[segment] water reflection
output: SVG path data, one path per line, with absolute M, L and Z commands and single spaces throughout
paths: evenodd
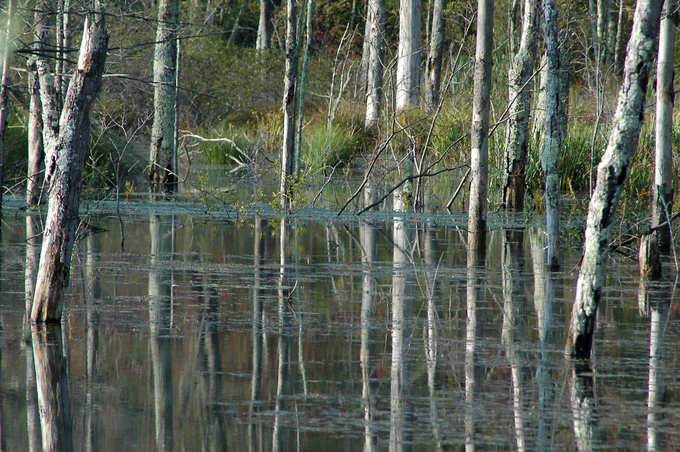
M 33 324 L 31 328 L 31 334 L 35 367 L 35 376 L 42 437 L 42 451 L 73 451 L 73 434 L 67 366 L 67 360 L 62 335 L 62 328 L 60 324 Z
M 413 249 L 412 232 L 407 224 L 401 218 L 396 218 L 393 227 L 393 265 L 392 288 L 392 351 L 391 374 L 391 394 L 390 403 L 391 409 L 390 452 L 407 452 L 411 450 L 413 437 L 413 359 L 411 346 L 413 331 L 413 298 L 412 253 Z
M 484 367 L 482 363 L 482 342 L 484 334 L 486 303 L 485 295 L 486 287 L 486 253 L 468 247 L 467 254 L 467 302 L 465 354 L 465 450 L 470 452 L 475 450 L 480 440 L 481 432 L 480 423 L 484 413 L 481 407 L 480 398 L 484 373 Z
M 153 372 L 154 395 L 155 432 L 157 451 L 172 451 L 174 447 L 173 412 L 172 340 L 170 336 L 172 329 L 172 313 L 170 273 L 162 263 L 168 259 L 172 252 L 174 239 L 172 223 L 163 222 L 159 216 L 151 215 L 149 222 L 149 233 L 151 244 L 151 267 L 148 284 L 150 340 L 150 347 Z
M 526 353 L 523 348 L 525 339 L 524 314 L 525 297 L 524 290 L 524 229 L 507 229 L 502 232 L 502 272 L 503 294 L 503 316 L 502 339 L 511 368 L 512 389 L 515 435 L 517 450 L 521 452 L 527 449 L 527 438 L 525 421 L 527 417 L 525 412 L 528 408 L 527 391 L 526 387 L 530 376 L 526 358 Z
M 374 339 L 375 333 L 375 302 L 376 280 L 372 270 L 376 260 L 377 232 L 374 226 L 365 223 L 360 226 L 360 239 L 362 270 L 361 332 L 360 361 L 362 376 L 362 396 L 364 407 L 364 433 L 365 437 L 364 452 L 374 452 L 378 450 L 377 446 L 376 407 L 376 394 L 377 387 Z
M 648 281 L 644 280 L 640 282 L 638 299 L 641 313 L 650 317 L 649 354 L 647 409 L 647 451 L 654 452 L 664 450 L 662 425 L 664 420 L 663 405 L 665 393 L 663 355 L 665 334 L 667 330 L 671 304 L 677 284 L 671 284 L 667 281 Z
M 564 450 L 598 448 L 636 449 L 667 450 L 677 447 L 680 422 L 673 414 L 678 408 L 678 384 L 671 378 L 680 368 L 668 345 L 678 343 L 680 329 L 667 293 L 643 297 L 643 317 L 637 313 L 638 268 L 624 261 L 610 277 L 619 288 L 608 293 L 597 365 L 597 394 L 593 371 L 567 363 L 562 355 L 566 322 L 560 308 L 571 304 L 574 276 L 546 272 L 543 231 L 527 226 L 525 230 L 495 230 L 489 234 L 486 256 L 469 255 L 457 229 L 404 211 L 394 225 L 361 218 L 342 224 L 331 218 L 323 224 L 267 217 L 236 222 L 196 221 L 181 216 L 174 224 L 171 216 L 137 218 L 126 230 L 129 253 L 121 254 L 115 218 L 91 222 L 113 231 L 80 240 L 67 302 L 68 325 L 55 338 L 62 342 L 61 361 L 69 380 L 74 446 L 78 450 L 156 449 L 197 450 L 409 450 L 485 449 Z M 27 280 L 33 268 L 25 240 L 33 225 L 22 217 L 5 227 L 2 270 L 3 342 L 2 356 L 3 434 L 10 450 L 42 449 L 31 332 L 23 326 Z M 566 253 L 565 269 L 574 267 L 580 255 Z M 13 346 L 23 332 L 26 347 Z
M 561 305 L 558 301 L 558 292 L 561 298 L 559 274 L 547 269 L 545 246 L 543 242 L 544 236 L 541 232 L 536 231 L 530 235 L 530 240 L 534 277 L 534 305 L 537 317 L 538 334 L 540 343 L 540 356 L 536 372 L 536 381 L 538 388 L 538 404 L 537 449 L 541 451 L 552 450 L 554 403 L 556 395 L 555 386 L 553 379 L 553 364 L 557 354 L 556 345 L 555 318 Z

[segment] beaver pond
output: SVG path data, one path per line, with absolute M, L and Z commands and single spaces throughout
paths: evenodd
M 122 202 L 120 220 L 111 201 L 89 206 L 74 254 L 62 325 L 28 326 L 25 312 L 39 256 L 40 213 L 23 210 L 20 202 L 10 199 L 4 211 L 0 257 L 2 448 L 9 450 L 41 450 L 45 435 L 72 442 L 75 450 L 402 451 L 467 450 L 675 450 L 680 447 L 680 334 L 674 270 L 660 284 L 641 285 L 636 259 L 615 253 L 609 258 L 607 286 L 598 316 L 593 358 L 587 362 L 571 362 L 563 353 L 581 249 L 574 243 L 564 245 L 562 272 L 546 272 L 544 222 L 542 215 L 490 213 L 486 265 L 467 268 L 465 213 L 440 212 L 431 214 L 368 212 L 360 216 L 323 209 L 302 209 L 286 216 L 265 206 L 207 208 L 187 202 Z M 40 416 L 44 378 L 35 375 L 40 365 L 55 369 L 52 382 L 60 395 L 52 425 Z M 565 218 L 574 231 L 583 227 L 583 218 Z

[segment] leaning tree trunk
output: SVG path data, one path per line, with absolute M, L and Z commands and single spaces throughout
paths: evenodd
M 432 26 L 430 38 L 430 47 L 427 61 L 426 92 L 426 105 L 430 111 L 434 111 L 438 107 L 440 96 L 441 72 L 443 57 L 443 47 L 445 28 L 443 12 L 446 7 L 447 0 L 434 0 L 432 15 Z
M 536 51 L 536 0 L 525 0 L 520 43 L 515 55 L 511 57 L 509 72 L 509 100 L 510 104 L 507 143 L 504 153 L 503 170 L 504 205 L 508 209 L 520 211 L 524 209 L 524 193 L 529 141 L 529 117 L 531 101 L 531 88 L 528 83 L 533 74 Z
M 2 209 L 4 186 L 4 181 L 3 177 L 4 167 L 4 141 L 8 116 L 10 108 L 9 99 L 9 87 L 10 83 L 9 74 L 9 64 L 11 41 L 12 41 L 11 32 L 14 1 L 10 0 L 7 9 L 7 16 L 6 29 L 4 35 L 4 47 L 2 57 L 2 64 L 0 76 L 0 169 L 0 222 L 2 219 Z
M 367 27 L 368 50 L 367 97 L 365 126 L 367 130 L 375 131 L 378 128 L 381 111 L 383 90 L 383 80 L 385 49 L 385 23 L 386 9 L 385 0 L 369 0 L 368 9 Z
M 77 68 L 72 78 L 61 115 L 58 136 L 45 135 L 46 155 L 59 155 L 52 178 L 47 218 L 43 238 L 39 269 L 31 317 L 33 321 L 59 321 L 61 317 L 64 287 L 68 286 L 71 257 L 76 231 L 82 171 L 88 144 L 90 126 L 89 109 L 101 85 L 109 36 L 105 29 L 103 8 L 88 16 L 85 25 Z
M 282 209 L 287 209 L 290 204 L 291 193 L 290 193 L 295 141 L 295 107 L 297 68 L 298 62 L 296 28 L 297 28 L 296 5 L 294 0 L 287 0 L 287 24 L 286 47 L 286 66 L 285 71 L 283 100 L 284 122 L 283 141 L 281 161 L 280 196 L 280 201 Z
M 152 191 L 157 192 L 171 193 L 175 191 L 177 182 L 176 172 L 178 168 L 173 168 L 175 127 L 176 68 L 177 48 L 176 43 L 178 24 L 178 16 L 179 0 L 160 0 L 158 8 L 158 24 L 153 64 L 154 80 L 154 118 L 151 133 L 150 155 L 148 175 Z
M 399 36 L 396 88 L 396 110 L 419 106 L 421 49 L 422 44 L 421 27 L 421 0 L 400 0 Z
M 668 220 L 667 215 L 673 204 L 672 155 L 672 142 L 674 95 L 674 61 L 676 26 L 678 14 L 677 9 L 677 0 L 665 0 L 663 10 L 660 29 L 657 71 L 656 96 L 656 134 L 655 177 L 653 191 L 652 218 L 652 228 Z M 655 232 L 657 244 L 661 250 L 669 250 L 671 241 L 670 225 L 656 230 Z
M 545 34 L 547 67 L 546 80 L 546 116 L 544 149 L 541 159 L 545 182 L 546 216 L 546 225 L 548 241 L 547 251 L 548 255 L 547 260 L 549 269 L 556 271 L 559 267 L 559 180 L 558 174 L 559 160 L 559 152 L 562 140 L 560 122 L 560 104 L 559 79 L 561 70 L 558 43 L 558 23 L 556 0 L 544 0 L 544 30 Z
M 629 175 L 631 161 L 637 147 L 640 131 L 644 117 L 647 87 L 650 74 L 654 71 L 653 61 L 659 26 L 661 2 L 654 0 L 639 0 L 634 15 L 632 34 L 628 46 L 621 89 L 606 150 L 598 167 L 596 187 L 590 200 L 585 237 L 585 249 L 576 289 L 575 300 L 572 311 L 570 328 L 565 352 L 577 358 L 586 358 L 590 355 L 597 308 L 605 281 L 605 267 L 612 226 L 624 185 Z
M 494 0 L 479 0 L 478 11 L 476 50 L 471 137 L 471 176 L 468 231 L 468 249 L 480 252 L 484 250 L 486 245 L 486 226 L 488 182 L 488 140 L 491 82 L 492 70 L 493 28 Z

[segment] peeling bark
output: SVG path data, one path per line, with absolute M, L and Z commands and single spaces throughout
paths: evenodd
M 586 358 L 590 356 L 596 313 L 605 281 L 605 267 L 612 226 L 620 198 L 629 173 L 631 161 L 637 147 L 640 131 L 644 117 L 647 87 L 650 74 L 654 71 L 653 63 L 659 27 L 661 3 L 653 0 L 640 0 L 636 6 L 631 37 L 628 47 L 622 84 L 607 148 L 598 167 L 596 187 L 591 198 L 588 212 L 584 255 L 578 280 L 565 352 L 577 358 Z
M 109 36 L 105 29 L 103 9 L 94 14 L 90 14 L 86 21 L 78 64 L 70 84 L 59 123 L 59 136 L 53 137 L 51 128 L 46 127 L 44 136 L 46 155 L 54 157 L 55 168 L 51 183 L 48 213 L 44 232 L 39 269 L 31 318 L 33 322 L 57 321 L 61 319 L 63 292 L 69 281 L 70 264 L 77 222 L 82 171 L 88 144 L 90 126 L 89 109 L 101 85 Z

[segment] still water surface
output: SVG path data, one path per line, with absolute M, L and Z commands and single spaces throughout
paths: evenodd
M 588 363 L 572 363 L 562 354 L 574 290 L 579 249 L 564 249 L 565 271 L 551 275 L 545 267 L 544 234 L 539 216 L 506 218 L 492 213 L 487 256 L 482 266 L 467 266 L 465 219 L 443 215 L 336 219 L 331 212 L 286 217 L 254 214 L 213 219 L 208 215 L 178 215 L 169 205 L 152 213 L 124 216 L 125 240 L 122 252 L 118 218 L 105 212 L 89 217 L 89 223 L 106 231 L 83 237 L 75 250 L 62 327 L 33 330 L 25 324 L 25 306 L 39 251 L 31 239 L 41 229 L 38 215 L 6 214 L 0 251 L 2 446 L 8 450 L 41 450 L 46 430 L 60 441 L 72 440 L 75 450 L 343 451 L 476 450 L 677 450 L 680 446 L 680 330 L 672 283 L 641 288 L 635 261 L 619 257 L 610 259 L 608 285 L 598 318 L 594 358 Z M 59 392 L 56 420 L 40 419 L 38 389 Z M 41 364 L 55 370 L 49 379 L 40 376 Z

